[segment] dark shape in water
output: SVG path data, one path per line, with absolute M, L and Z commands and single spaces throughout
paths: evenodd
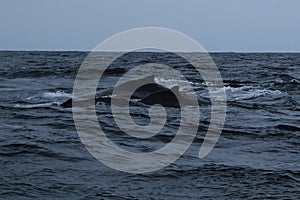
M 145 104 L 150 105 L 159 104 L 163 106 L 170 107 L 180 107 L 180 103 L 181 101 L 182 105 L 197 105 L 197 101 L 187 98 L 181 95 L 179 91 L 179 86 L 175 86 L 170 89 L 155 92 L 151 94 L 150 94 L 141 100 L 142 103 Z
M 139 85 L 144 85 L 140 87 L 133 93 L 132 98 L 141 99 L 145 98 L 146 96 L 159 91 L 169 90 L 169 89 L 159 84 L 155 83 L 153 74 L 150 76 L 141 79 L 129 81 L 116 87 L 115 90 L 117 90 L 119 95 L 120 94 L 126 94 L 130 89 L 135 87 Z M 95 98 L 96 103 L 97 102 L 104 102 L 109 103 L 111 99 L 110 97 L 107 97 L 112 94 L 112 89 L 108 89 L 103 91 Z M 60 104 L 61 107 L 66 108 L 71 108 L 72 106 L 72 98 L 71 98 L 64 102 L 64 103 Z M 120 98 L 120 101 L 125 102 L 124 99 Z
M 71 108 L 72 106 L 72 98 L 69 99 L 61 104 L 60 105 L 61 107 L 66 108 Z

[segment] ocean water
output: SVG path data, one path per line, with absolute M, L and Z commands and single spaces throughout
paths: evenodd
M 87 52 L 25 52 L 1 51 L 0 59 L 0 199 L 21 199 L 25 198 L 54 199 L 200 199 L 300 199 L 300 54 L 284 53 L 212 53 L 211 56 L 218 67 L 224 82 L 227 98 L 227 113 L 223 131 L 217 144 L 207 157 L 199 160 L 198 153 L 209 124 L 210 112 L 210 104 L 201 106 L 200 127 L 194 142 L 181 158 L 169 166 L 157 171 L 143 174 L 133 174 L 117 171 L 104 165 L 93 157 L 85 148 L 76 132 L 71 109 L 58 106 L 72 96 L 72 89 L 78 68 L 86 56 Z M 158 53 L 140 52 L 130 54 L 114 63 L 106 73 L 98 89 L 102 90 L 113 86 L 120 76 L 134 66 L 149 63 L 149 59 L 168 61 L 176 70 L 181 70 L 193 86 L 199 98 L 205 97 L 207 93 L 206 86 L 188 64 L 167 53 Z M 120 133 L 120 130 L 111 123 L 112 117 L 108 104 L 102 103 L 96 105 L 99 122 L 109 138 L 122 148 L 136 152 L 152 151 L 165 145 L 172 139 L 176 131 L 177 113 L 175 109 L 170 111 L 172 121 L 166 125 L 167 134 L 161 134 L 148 140 L 136 140 Z M 135 123 L 147 123 L 149 119 L 144 109 L 138 106 L 131 106 Z M 155 80 L 162 84 L 172 86 L 178 84 L 180 80 L 166 78 Z

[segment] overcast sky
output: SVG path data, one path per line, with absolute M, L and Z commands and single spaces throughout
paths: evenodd
M 97 0 L 0 0 L 0 49 L 5 50 L 91 50 L 100 42 L 110 36 L 124 30 L 140 27 L 153 26 L 175 29 L 188 35 L 198 41 L 207 51 L 263 51 L 300 52 L 300 0 L 180 0 L 109 0 L 105 1 Z

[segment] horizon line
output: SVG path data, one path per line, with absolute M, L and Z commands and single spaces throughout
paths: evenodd
M 0 52 L 85 52 L 87 53 L 93 51 L 91 50 L 79 50 L 65 49 L 67 50 L 61 49 L 20 49 L 0 49 Z M 300 51 L 235 51 L 225 50 L 223 51 L 204 51 L 203 53 L 296 53 L 300 53 Z M 147 53 L 167 53 L 169 52 L 159 51 L 138 51 L 136 52 Z M 105 52 L 109 53 L 118 52 L 123 52 L 121 51 L 94 51 L 97 52 Z M 197 53 L 198 52 L 194 52 L 190 51 L 185 51 L 183 52 L 177 52 L 180 53 Z M 199 52 L 198 53 L 200 53 L 201 53 L 203 52 Z

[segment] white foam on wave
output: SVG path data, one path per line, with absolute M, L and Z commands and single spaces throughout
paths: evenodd
M 284 83 L 284 81 L 280 78 L 276 78 L 275 81 L 275 83 Z
M 261 88 L 257 86 L 250 86 L 234 87 L 226 86 L 225 88 L 227 95 L 227 99 L 230 100 L 243 100 L 255 98 L 262 96 L 266 96 L 277 97 L 282 95 L 284 93 L 280 92 L 282 91 L 269 89 L 263 88 Z
M 155 82 L 166 87 L 171 88 L 174 86 L 180 86 L 181 91 L 182 90 L 185 90 L 188 86 L 192 84 L 192 83 L 189 82 L 185 80 L 179 79 L 175 79 L 169 78 L 167 79 L 163 78 L 159 78 L 155 77 Z
M 46 92 L 32 96 L 25 98 L 28 100 L 29 100 L 42 97 L 43 98 L 49 99 L 50 98 L 61 98 L 66 97 L 71 98 L 72 94 L 64 92 L 65 91 L 62 91 L 58 90 L 60 91 L 50 92 Z
M 63 91 L 58 91 L 54 92 L 46 92 L 41 95 L 46 98 L 50 98 L 65 97 L 69 97 L 69 99 L 72 95 L 73 94 L 66 93 Z
M 60 103 L 58 102 L 50 102 L 48 103 L 31 104 L 17 104 L 13 106 L 16 108 L 36 108 L 47 107 L 55 105 L 57 105 Z
M 300 81 L 296 79 L 293 79 L 289 82 L 291 83 L 295 83 L 299 84 L 300 82 Z

